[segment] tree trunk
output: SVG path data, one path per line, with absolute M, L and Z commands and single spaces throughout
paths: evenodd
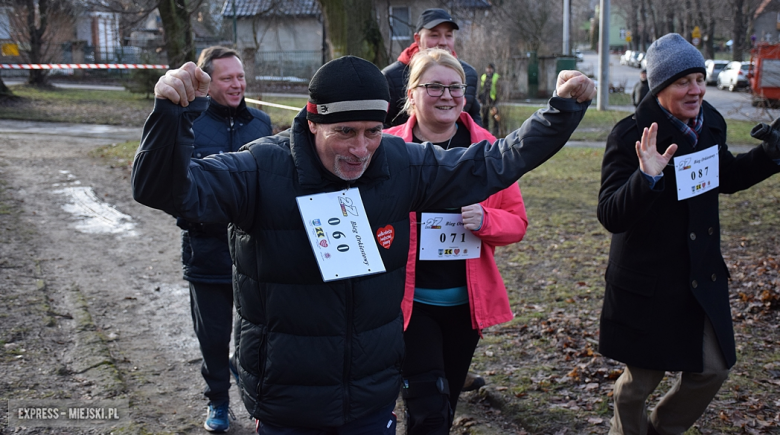
M 370 61 L 381 68 L 388 64 L 388 56 L 385 50 L 383 38 L 377 22 L 377 16 L 373 1 L 361 0 L 319 0 L 325 22 L 327 38 L 329 45 L 331 60 L 346 55 L 354 55 Z
M 170 68 L 178 68 L 187 61 L 196 61 L 190 18 L 190 11 L 187 5 L 187 0 L 161 0 L 158 6 L 164 31 L 165 43 L 166 51 Z
M 39 18 L 36 24 L 36 6 L 34 0 L 26 0 L 27 24 L 27 29 L 30 47 L 29 52 L 29 62 L 32 64 L 38 64 L 45 63 L 43 58 L 44 48 L 44 35 L 47 30 L 50 4 L 49 0 L 39 0 L 38 4 Z M 35 86 L 47 86 L 47 75 L 45 71 L 41 70 L 30 70 L 28 80 L 28 84 Z
M 630 5 L 630 11 L 628 14 L 626 25 L 631 32 L 632 37 L 630 44 L 630 48 L 634 50 L 641 50 L 639 28 L 638 12 L 641 8 L 641 0 L 631 0 Z
M 647 9 L 646 4 L 646 0 L 640 0 L 640 7 L 641 29 L 642 27 L 641 34 L 637 35 L 640 39 L 640 51 L 647 51 L 650 41 L 648 41 L 648 34 L 649 36 L 648 28 Z
M 15 97 L 14 95 L 11 91 L 5 84 L 2 79 L 2 77 L 0 77 L 0 101 L 6 100 L 6 99 Z
M 734 0 L 733 6 L 734 6 L 733 12 L 734 12 L 732 47 L 732 60 L 737 61 L 741 61 L 742 59 L 745 36 L 744 18 L 743 11 L 744 0 Z

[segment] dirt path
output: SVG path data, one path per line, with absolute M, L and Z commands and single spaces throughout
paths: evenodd
M 200 355 L 192 329 L 187 285 L 181 278 L 179 254 L 179 232 L 170 216 L 138 204 L 131 198 L 129 166 L 113 167 L 87 154 L 93 148 L 140 137 L 139 128 L 71 126 L 0 121 L 0 350 L 0 399 L 15 401 L 27 399 L 76 400 L 91 403 L 113 399 L 129 403 L 129 417 L 122 420 L 112 433 L 207 433 L 202 428 L 207 400 L 201 395 Z M 465 393 L 454 433 L 491 434 L 518 433 L 518 428 L 509 428 L 478 393 Z M 96 427 L 71 428 L 26 428 L 13 424 L 7 427 L 6 403 L 0 403 L 0 433 L 96 433 Z M 236 416 L 229 433 L 253 433 L 254 426 L 233 388 L 230 402 Z

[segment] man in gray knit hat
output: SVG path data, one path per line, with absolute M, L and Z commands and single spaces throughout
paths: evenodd
M 780 135 L 778 123 L 758 125 L 753 136 L 763 140 L 762 146 L 736 156 L 727 150 L 725 121 L 718 111 L 703 99 L 706 90 L 704 60 L 699 51 L 678 34 L 668 34 L 653 42 L 646 55 L 650 94 L 638 105 L 636 113 L 620 121 L 609 135 L 602 166 L 602 179 L 597 214 L 602 225 L 613 234 L 606 276 L 606 291 L 601 318 L 599 352 L 627 365 L 614 387 L 614 413 L 609 434 L 682 434 L 697 421 L 720 388 L 736 359 L 728 291 L 729 272 L 721 254 L 718 195 L 746 189 L 780 171 Z M 649 417 L 646 412 L 646 401 L 668 371 L 681 371 L 673 387 L 662 398 Z

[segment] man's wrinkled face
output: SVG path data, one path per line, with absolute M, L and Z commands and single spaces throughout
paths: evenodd
M 432 48 L 440 48 L 446 50 L 452 54 L 454 53 L 455 35 L 455 31 L 451 23 L 442 23 L 429 30 L 424 28 L 414 35 L 414 37 L 419 46 L 420 50 Z
M 211 82 L 209 86 L 209 96 L 216 102 L 222 105 L 235 108 L 238 107 L 244 97 L 246 86 L 244 70 L 241 61 L 234 56 L 212 60 L 213 70 L 211 76 Z
M 691 73 L 675 81 L 659 92 L 657 96 L 660 105 L 667 110 L 678 119 L 685 123 L 698 116 L 706 89 L 705 77 L 703 73 Z
M 310 131 L 314 136 L 316 152 L 326 169 L 341 179 L 348 181 L 355 180 L 361 177 L 370 164 L 372 156 L 381 143 L 383 123 L 375 121 L 354 121 L 329 124 L 320 124 L 308 121 Z

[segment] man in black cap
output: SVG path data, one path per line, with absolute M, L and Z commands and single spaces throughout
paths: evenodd
M 647 72 L 644 68 L 640 72 L 640 79 L 634 86 L 632 93 L 632 97 L 633 105 L 637 107 L 641 101 L 642 101 L 649 91 L 649 87 L 647 77 Z
M 657 39 L 647 50 L 647 68 L 650 93 L 639 104 L 635 113 L 618 122 L 608 139 L 603 160 L 597 218 L 612 235 L 603 308 L 600 323 L 599 351 L 605 356 L 627 364 L 614 386 L 614 415 L 611 421 L 610 435 L 681 435 L 696 422 L 721 387 L 736 359 L 728 286 L 729 272 L 721 254 L 718 202 L 719 194 L 742 191 L 780 171 L 780 131 L 762 123 L 751 133 L 764 142 L 750 151 L 735 156 L 727 149 L 727 124 L 717 110 L 703 99 L 706 89 L 704 59 L 699 50 L 674 32 Z M 673 387 L 662 397 L 648 418 L 646 402 L 668 371 L 681 372 Z
M 388 84 L 376 65 L 348 55 L 321 66 L 309 84 L 309 100 L 288 131 L 250 143 L 239 151 L 190 161 L 193 139 L 191 123 L 205 107 L 210 77 L 191 63 L 167 72 L 155 86 L 155 108 L 145 123 L 142 141 L 134 161 L 132 179 L 135 200 L 195 222 L 227 223 L 233 260 L 235 304 L 241 324 L 235 353 L 242 399 L 250 414 L 258 420 L 258 433 L 267 435 L 324 433 L 355 434 L 395 434 L 394 406 L 402 385 L 401 366 L 404 350 L 402 304 L 409 247 L 409 214 L 411 210 L 458 207 L 480 201 L 511 184 L 557 152 L 577 126 L 596 91 L 592 81 L 577 71 L 560 72 L 556 96 L 507 139 L 444 151 L 430 144 L 407 144 L 398 137 L 381 134 L 389 100 Z
M 399 55 L 397 61 L 385 67 L 382 71 L 388 82 L 390 93 L 390 104 L 385 121 L 385 127 L 400 125 L 408 121 L 408 116 L 403 109 L 407 94 L 406 89 L 409 73 L 408 65 L 414 55 L 421 50 L 432 48 L 440 48 L 446 50 L 457 58 L 454 48 L 456 36 L 456 31 L 460 28 L 448 12 L 442 9 L 432 8 L 424 11 L 419 17 L 414 42 Z M 468 113 L 478 125 L 482 126 L 482 120 L 480 112 L 480 106 L 477 96 L 478 75 L 475 69 L 467 63 L 459 59 L 466 76 L 466 101 L 463 111 Z

